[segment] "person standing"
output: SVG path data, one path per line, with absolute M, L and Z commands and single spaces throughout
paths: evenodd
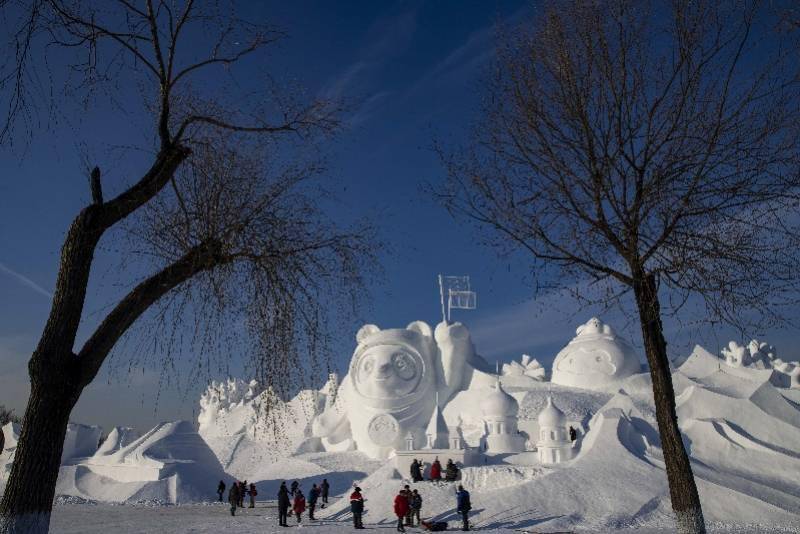
M 405 489 L 401 489 L 398 493 L 394 500 L 394 512 L 398 519 L 397 526 L 397 531 L 405 534 L 404 521 L 409 511 L 408 499 Z
M 302 492 L 299 488 L 297 490 L 294 496 L 293 510 L 296 516 L 298 525 L 301 523 L 302 514 L 305 510 L 306 506 L 306 501 Z
M 409 486 L 405 484 L 403 491 L 403 493 L 405 496 L 408 504 L 407 511 L 405 518 L 405 526 L 412 526 L 412 511 L 411 507 L 412 497 L 412 493 Z
M 441 476 L 441 464 L 437 457 L 431 466 L 430 473 L 430 477 L 431 481 L 436 481 L 440 480 Z
M 316 505 L 320 492 L 316 484 L 313 484 L 309 492 L 308 499 L 309 520 L 314 520 L 314 513 Z
M 571 426 L 569 428 L 569 433 L 570 441 L 572 442 L 576 441 L 577 437 L 577 432 L 575 428 Z
M 228 499 L 230 506 L 230 511 L 232 516 L 235 516 L 235 512 L 239 502 L 240 492 L 240 487 L 238 482 L 236 482 L 231 485 L 229 492 Z
M 355 487 L 353 492 L 350 496 L 351 511 L 353 516 L 354 526 L 355 529 L 364 529 L 362 520 L 362 516 L 364 509 L 364 499 L 361 493 L 361 488 Z
M 249 484 L 250 507 L 249 505 L 250 509 L 255 507 L 255 498 L 257 495 L 257 491 L 256 487 L 254 483 Z
M 418 462 L 417 459 L 414 459 L 411 464 L 410 469 L 410 475 L 413 482 L 419 482 L 419 467 L 420 467 Z
M 328 496 L 330 487 L 327 479 L 323 479 L 323 480 L 320 486 L 321 491 L 322 505 L 323 509 L 328 502 Z
M 244 499 L 247 493 L 247 482 L 246 480 L 239 483 L 240 487 L 239 488 L 239 501 L 238 505 L 240 508 L 244 508 Z
M 219 498 L 219 502 L 223 502 L 223 497 L 226 486 L 223 480 L 220 480 L 219 484 L 218 485 L 217 491 Z
M 410 500 L 411 508 L 411 519 L 412 527 L 414 522 L 414 518 L 416 518 L 416 523 L 418 527 L 421 523 L 421 513 L 422 499 L 417 489 L 414 489 Z
M 462 485 L 459 485 L 456 495 L 457 501 L 457 511 L 462 515 L 462 531 L 468 531 L 469 529 L 468 514 L 471 509 L 470 495 L 468 491 L 464 489 Z
M 291 485 L 290 496 L 294 497 L 299 488 L 299 482 L 296 480 L 294 480 Z
M 290 502 L 289 491 L 284 480 L 281 485 L 278 494 L 279 525 L 280 526 L 288 527 L 287 518 L 288 520 L 288 511 L 290 507 Z

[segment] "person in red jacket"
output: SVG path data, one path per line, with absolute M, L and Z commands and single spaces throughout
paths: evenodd
M 293 511 L 296 516 L 298 524 L 302 523 L 301 522 L 301 515 L 305 510 L 306 506 L 306 502 L 304 497 L 302 491 L 298 489 L 295 494 L 294 498 L 293 507 Z
M 430 480 L 434 481 L 436 480 L 440 480 L 441 476 L 441 464 L 437 457 L 433 463 L 430 470 Z
M 394 511 L 398 519 L 397 527 L 397 531 L 405 533 L 404 522 L 406 516 L 409 512 L 409 503 L 408 498 L 404 489 L 401 489 L 394 500 Z

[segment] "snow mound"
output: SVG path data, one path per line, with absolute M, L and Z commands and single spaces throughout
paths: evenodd
M 57 494 L 74 496 L 86 499 L 116 502 L 151 500 L 174 504 L 214 499 L 217 481 L 228 478 L 214 453 L 203 440 L 187 420 L 161 424 L 127 445 L 121 445 L 116 451 L 106 450 L 99 451 L 94 455 L 75 464 L 62 467 L 57 487 Z M 123 441 L 124 436 L 117 432 L 119 444 Z

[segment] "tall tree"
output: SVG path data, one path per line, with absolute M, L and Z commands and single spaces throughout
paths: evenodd
M 6 18 L 21 22 L 14 30 L 1 82 L 9 112 L 1 137 L 6 142 L 38 123 L 30 83 L 43 79 L 35 57 L 48 53 L 51 80 L 65 80 L 74 96 L 86 96 L 108 87 L 112 96 L 127 87 L 141 88 L 145 113 L 152 115 L 152 146 L 145 149 L 144 168 L 117 196 L 104 195 L 102 169 L 95 167 L 89 174 L 90 203 L 76 215 L 64 240 L 50 312 L 40 340 L 29 362 L 31 391 L 11 472 L 0 506 L 0 533 L 47 532 L 65 433 L 70 414 L 85 387 L 92 382 L 114 346 L 148 310 L 156 310 L 156 318 L 194 316 L 205 325 L 247 325 L 252 343 L 252 362 L 262 378 L 279 390 L 288 387 L 287 373 L 324 354 L 327 338 L 325 303 L 358 301 L 370 248 L 368 227 L 339 228 L 325 216 L 322 192 L 312 179 L 325 169 L 317 159 L 317 143 L 336 129 L 341 110 L 330 102 L 289 98 L 284 92 L 269 100 L 236 94 L 237 85 L 220 74 L 245 59 L 258 58 L 259 52 L 282 35 L 273 29 L 238 18 L 232 2 L 152 0 L 35 0 L 0 2 Z M 82 345 L 75 347 L 90 275 L 100 239 L 118 239 L 120 226 L 150 261 L 139 261 L 138 271 L 150 269 L 107 313 Z M 128 108 L 112 119 L 125 129 Z M 135 169 L 143 163 L 138 153 L 127 168 Z M 175 332 L 176 326 L 161 320 L 164 332 Z
M 469 219 L 504 251 L 520 250 L 532 256 L 537 270 L 550 269 L 562 284 L 587 277 L 610 285 L 613 298 L 633 294 L 650 374 L 672 505 L 680 532 L 703 532 L 705 528 L 699 495 L 678 425 L 670 366 L 662 322 L 662 314 L 677 312 L 689 297 L 705 304 L 708 320 L 736 322 L 780 315 L 779 304 L 790 300 L 784 292 L 796 288 L 798 255 L 791 243 L 797 221 L 798 177 L 798 93 L 795 57 L 782 49 L 758 8 L 738 2 L 654 2 L 589 0 L 551 3 L 532 23 L 519 29 L 500 28 L 496 63 L 487 78 L 487 102 L 471 141 L 461 149 L 440 150 L 449 178 L 436 189 L 443 204 L 456 216 Z

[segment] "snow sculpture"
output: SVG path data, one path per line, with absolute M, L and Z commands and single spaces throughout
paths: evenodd
M 605 389 L 628 377 L 641 372 L 641 365 L 639 359 L 629 344 L 615 334 L 611 327 L 596 318 L 593 318 L 576 329 L 576 335 L 565 348 L 560 351 L 554 360 L 551 381 L 556 384 L 587 389 Z
M 505 376 L 526 376 L 538 381 L 543 381 L 545 378 L 545 369 L 537 360 L 526 354 L 523 354 L 520 362 L 513 361 L 508 364 L 503 364 L 502 369 L 502 374 Z
M 537 444 L 539 461 L 543 464 L 554 464 L 569 460 L 572 456 L 572 447 L 566 429 L 566 418 L 563 412 L 553 404 L 552 398 L 548 397 L 546 406 L 538 416 L 539 434 L 539 440 Z
M 746 368 L 764 370 L 773 369 L 773 374 L 770 380 L 777 386 L 792 388 L 800 388 L 800 361 L 786 362 L 777 357 L 777 351 L 773 345 L 753 339 L 746 345 L 741 345 L 735 341 L 730 341 L 727 348 L 721 349 L 721 353 L 727 365 L 736 368 Z
M 510 395 L 503 390 L 498 377 L 496 384 L 486 395 L 481 405 L 481 409 L 486 427 L 487 433 L 485 440 L 488 453 L 502 453 L 521 452 L 525 450 L 525 437 L 518 430 L 518 413 L 519 409 L 517 401 Z
M 434 333 L 426 323 L 418 321 L 410 323 L 407 328 L 382 330 L 374 325 L 364 325 L 356 334 L 357 346 L 350 363 L 348 375 L 343 379 L 336 401 L 315 418 L 312 429 L 314 437 L 321 438 L 325 450 L 334 450 L 352 445 L 372 457 L 385 459 L 395 450 L 405 450 L 412 444 L 413 449 L 447 447 L 447 427 L 441 415 L 441 408 L 456 392 L 461 391 L 471 376 L 472 366 L 467 362 L 476 357 L 468 330 L 459 323 L 438 325 Z
M 130 427 L 121 427 L 114 427 L 95 454 L 95 456 L 99 456 L 111 454 L 127 446 L 140 437 L 139 432 Z
M 74 423 L 69 423 L 67 427 L 63 450 L 61 460 L 62 464 L 67 463 L 71 460 L 92 456 L 97 451 L 99 441 L 102 435 L 102 428 L 98 426 L 92 426 Z

